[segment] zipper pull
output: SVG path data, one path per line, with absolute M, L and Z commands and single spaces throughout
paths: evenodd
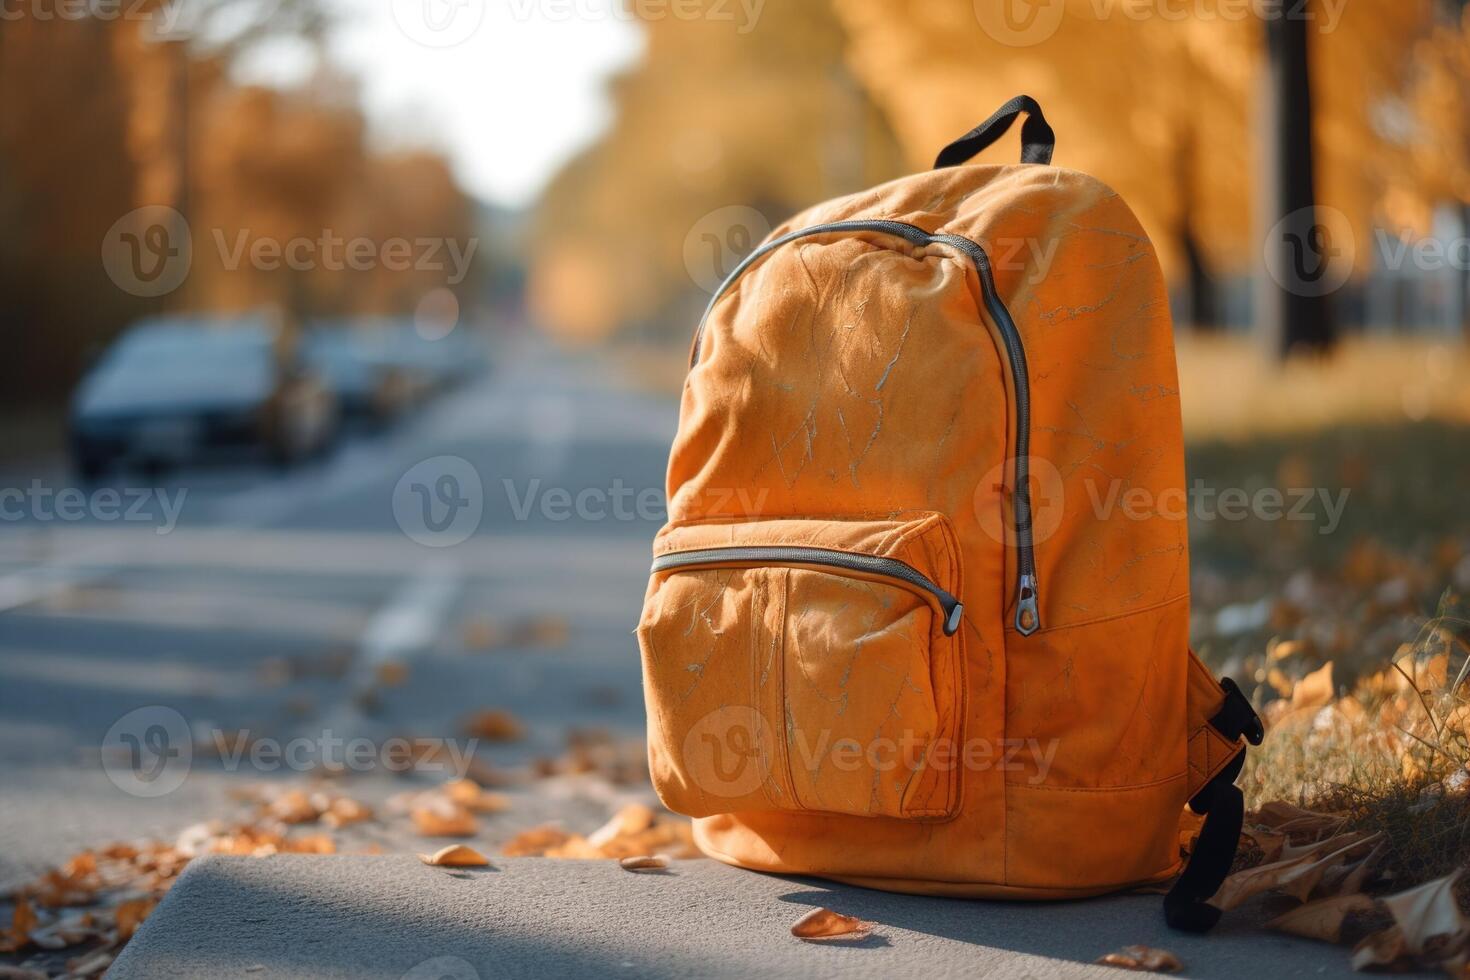
M 1024 574 L 1019 577 L 1017 608 L 1015 626 L 1018 633 L 1023 636 L 1030 636 L 1040 628 L 1039 601 L 1037 582 L 1035 574 Z
M 955 602 L 952 608 L 948 612 L 943 628 L 943 632 L 945 636 L 952 636 L 960 627 L 963 615 L 964 608 L 962 603 Z

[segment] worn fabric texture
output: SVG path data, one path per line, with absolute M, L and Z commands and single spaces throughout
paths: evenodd
M 943 600 L 885 575 L 791 561 L 713 560 L 652 575 L 640 624 L 654 784 L 668 807 L 695 817 L 696 841 L 713 857 L 758 870 L 818 874 L 895 890 L 975 896 L 1065 897 L 1168 878 L 1178 869 L 1180 815 L 1187 798 L 1239 750 L 1204 723 L 1222 702 L 1220 687 L 1188 650 L 1189 580 L 1179 399 L 1167 295 L 1152 245 L 1123 200 L 1088 175 L 1046 165 L 973 166 L 932 171 L 808 209 L 771 235 L 845 219 L 888 219 L 979 242 L 990 258 L 997 293 L 1023 338 L 1029 384 L 1031 488 L 1041 629 L 1026 637 L 1015 629 L 1018 572 L 1013 510 L 1018 388 L 973 260 L 950 245 L 914 246 L 878 231 L 825 234 L 782 245 L 756 261 L 712 306 L 685 389 L 667 477 L 671 520 L 655 541 L 656 557 L 735 547 L 805 547 L 898 560 L 964 604 L 958 632 L 946 636 Z

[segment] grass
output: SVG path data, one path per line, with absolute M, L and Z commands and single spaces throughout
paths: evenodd
M 1263 356 L 1254 342 L 1238 337 L 1182 336 L 1176 342 L 1185 433 L 1191 441 L 1251 439 L 1314 432 L 1339 426 L 1380 426 L 1437 420 L 1454 424 L 1470 424 L 1470 348 L 1449 338 L 1361 337 L 1346 339 L 1328 358 L 1297 358 L 1283 365 Z

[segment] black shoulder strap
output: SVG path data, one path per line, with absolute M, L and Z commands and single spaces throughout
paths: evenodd
M 1246 749 L 1242 750 L 1188 802 L 1192 810 L 1206 817 L 1187 865 L 1164 899 L 1165 918 L 1169 927 L 1190 932 L 1204 932 L 1215 926 L 1222 912 L 1207 902 L 1218 890 L 1231 869 L 1243 824 L 1244 808 L 1242 791 L 1234 785 L 1244 763 Z M 1233 742 L 1243 737 L 1252 745 L 1260 745 L 1264 735 L 1263 725 L 1250 703 L 1232 679 L 1225 678 L 1220 682 L 1226 693 L 1225 703 L 1208 723 L 1227 739 Z
M 939 169 L 964 163 L 1004 136 L 1018 115 L 1025 113 L 1027 118 L 1022 127 L 1022 163 L 1050 164 L 1055 146 L 1055 134 L 1045 118 L 1037 102 L 1029 96 L 1021 95 L 1010 100 L 985 121 L 944 148 L 937 157 L 933 168 Z

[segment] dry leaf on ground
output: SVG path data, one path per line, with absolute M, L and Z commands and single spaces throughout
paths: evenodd
M 437 799 L 419 805 L 413 808 L 410 815 L 416 830 L 420 835 L 432 837 L 473 837 L 478 831 L 478 823 L 469 810 L 446 799 Z
M 670 863 L 668 857 L 661 855 L 635 856 L 622 858 L 619 863 L 624 870 L 633 871 L 647 871 L 668 869 Z
M 1463 872 L 1456 873 L 1380 900 L 1393 919 L 1393 925 L 1365 939 L 1354 952 L 1353 963 L 1355 970 L 1370 966 L 1410 965 L 1437 966 L 1457 976 L 1463 975 L 1470 960 L 1470 921 L 1461 910 L 1455 888 Z
M 1295 686 L 1291 695 L 1291 709 L 1295 711 L 1321 707 L 1328 704 L 1334 699 L 1335 693 L 1332 661 L 1328 661 L 1320 668 L 1306 675 Z
M 1257 894 L 1275 889 L 1305 902 L 1330 869 L 1342 866 L 1356 852 L 1366 851 L 1381 835 L 1367 835 L 1352 831 L 1309 846 L 1283 849 L 1283 860 L 1232 873 L 1209 902 L 1222 910 L 1233 909 Z
M 673 858 L 696 857 L 699 853 L 693 843 L 691 823 L 685 818 L 658 813 L 644 804 L 631 804 L 622 808 L 602 827 L 585 837 L 551 825 L 543 825 L 523 831 L 504 845 L 501 852 L 509 856 L 541 856 L 557 859 L 618 859 L 658 854 Z
M 114 913 L 116 927 L 118 938 L 125 941 L 131 938 L 143 922 L 157 905 L 157 899 L 149 897 L 128 900 L 119 904 Z
M 291 790 L 270 801 L 266 808 L 269 815 L 287 824 L 296 824 L 316 821 L 321 813 L 306 793 L 300 790 Z
M 1096 960 L 1098 964 L 1139 971 L 1154 972 L 1173 972 L 1183 968 L 1183 964 L 1175 955 L 1167 951 L 1142 945 L 1132 945 L 1105 955 Z
M 588 842 L 597 847 L 603 846 L 616 838 L 643 832 L 654 825 L 656 815 L 651 807 L 644 804 L 630 804 L 622 808 L 602 827 L 588 835 Z
M 536 856 L 543 855 L 550 849 L 564 844 L 573 837 L 562 829 L 546 825 L 529 829 L 518 834 L 502 847 L 502 854 L 513 857 Z
M 1346 894 L 1307 903 L 1289 911 L 1266 923 L 1267 927 L 1294 935 L 1335 943 L 1342 941 L 1344 924 L 1352 914 L 1370 914 L 1376 907 L 1375 900 L 1363 894 Z
M 790 931 L 794 937 L 805 940 L 817 940 L 839 938 L 861 938 L 871 930 L 872 924 L 858 918 L 838 913 L 826 908 L 816 908 L 804 915 L 791 926 Z
M 462 726 L 465 733 L 471 736 L 489 741 L 516 741 L 524 735 L 524 727 L 517 718 L 509 712 L 499 709 L 488 709 L 476 712 L 466 718 Z
M 355 800 L 345 797 L 338 797 L 332 801 L 320 818 L 322 823 L 334 829 L 372 819 L 373 813 L 371 808 Z
M 1336 832 L 1343 824 L 1345 819 L 1342 814 L 1311 811 L 1282 801 L 1274 801 L 1264 804 L 1250 814 L 1247 822 L 1286 835 L 1299 842 L 1305 839 L 1316 839 L 1324 834 Z
M 502 812 L 508 809 L 510 805 L 509 798 L 502 794 L 484 790 L 476 781 L 468 778 L 463 778 L 447 782 L 442 788 L 444 795 L 453 802 L 475 813 L 490 814 Z
M 421 861 L 429 866 L 462 868 L 467 867 L 488 867 L 491 863 L 483 854 L 472 848 L 462 844 L 454 844 L 443 848 L 431 855 L 419 854 Z
M 24 897 L 20 897 L 16 902 L 10 925 L 0 940 L 0 952 L 16 952 L 30 942 L 30 932 L 38 926 L 38 920 L 30 901 Z

